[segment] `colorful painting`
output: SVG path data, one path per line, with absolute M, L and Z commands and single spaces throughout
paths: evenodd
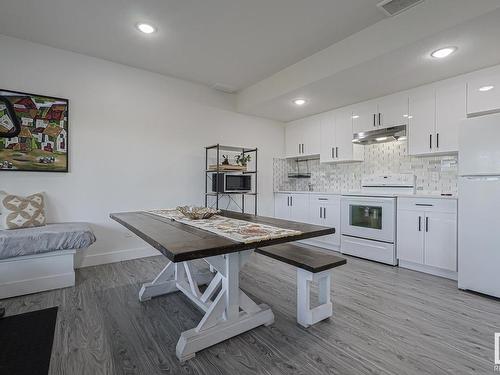
M 21 131 L 16 137 L 8 138 L 0 138 L 0 171 L 37 171 L 68 172 L 68 100 L 64 99 L 4 90 L 0 90 L 0 133 L 9 132 L 14 125 L 5 104 L 5 100 L 11 103 L 15 114 L 21 126 Z

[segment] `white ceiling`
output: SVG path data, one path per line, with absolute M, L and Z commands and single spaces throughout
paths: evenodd
M 17 0 L 13 1 L 2 1 L 0 15 L 0 33 L 156 72 L 210 85 L 221 84 L 237 90 L 247 87 L 324 48 L 385 18 L 386 17 L 376 6 L 379 0 L 128 0 Z M 133 26 L 138 22 L 149 22 L 158 28 L 158 33 L 149 36 L 139 33 Z
M 309 57 L 238 93 L 238 109 L 242 112 L 277 120 L 288 121 L 429 83 L 500 63 L 500 0 L 426 0 L 425 2 L 393 18 L 386 19 L 351 36 Z M 438 60 L 430 58 L 430 52 L 438 48 L 451 45 L 458 47 L 458 51 L 446 59 Z M 293 106 L 292 101 L 296 97 L 307 98 L 308 104 L 302 107 Z

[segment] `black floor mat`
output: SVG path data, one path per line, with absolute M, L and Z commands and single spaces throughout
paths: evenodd
M 0 319 L 0 374 L 19 375 L 29 374 L 30 375 L 47 375 L 49 368 L 51 354 L 58 307 L 51 308 L 7 317 Z

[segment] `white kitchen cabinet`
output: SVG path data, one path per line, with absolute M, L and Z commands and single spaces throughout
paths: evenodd
M 465 112 L 466 104 L 465 82 L 456 80 L 426 86 L 413 90 L 409 94 L 409 155 L 424 155 L 453 153 L 458 152 L 458 125 L 466 116 Z
M 398 229 L 397 244 L 397 256 L 400 261 L 406 261 L 418 264 L 424 264 L 424 233 L 422 229 L 423 220 L 425 219 L 421 211 L 400 210 L 398 213 L 398 221 L 397 225 Z
M 321 147 L 320 162 L 345 162 L 362 161 L 364 158 L 363 145 L 356 145 L 352 143 L 353 135 L 352 113 L 350 107 L 325 113 L 322 119 L 321 132 Z
M 458 135 L 460 122 L 466 118 L 466 86 L 465 81 L 452 81 L 443 83 L 436 86 L 436 132 L 435 142 L 433 150 L 438 153 L 449 153 L 458 152 Z
M 403 198 L 398 198 L 397 225 L 397 255 L 400 267 L 412 269 L 454 279 L 457 279 L 457 200 L 447 199 Z
M 390 95 L 383 97 L 377 100 L 378 104 L 378 108 L 377 121 L 379 127 L 383 128 L 401 125 L 404 125 L 408 123 L 408 95 L 404 92 Z
M 406 92 L 386 96 L 378 99 L 356 104 L 352 106 L 353 129 L 355 133 L 364 132 L 378 129 L 407 124 L 408 108 L 408 96 Z
M 351 106 L 352 108 L 352 113 L 353 127 L 354 133 L 364 132 L 377 129 L 378 113 L 378 106 L 376 101 L 372 100 L 360 103 Z
M 425 227 L 424 264 L 430 266 L 453 271 L 457 271 L 457 217 L 456 213 L 425 212 Z
M 431 85 L 411 91 L 409 95 L 409 118 L 408 141 L 410 155 L 420 155 L 432 153 L 432 137 L 435 132 L 436 108 L 435 89 Z
M 291 122 L 287 126 L 285 130 L 285 139 L 286 157 L 291 158 L 312 156 L 320 154 L 321 140 L 321 122 L 319 116 L 314 116 Z
M 469 117 L 482 115 L 496 112 L 500 112 L 500 67 L 497 66 L 477 73 L 467 79 L 467 114 Z
M 323 114 L 321 118 L 321 143 L 320 162 L 333 162 L 335 159 L 336 125 L 336 120 L 334 112 L 330 111 Z
M 294 221 L 303 222 L 308 222 L 309 208 L 309 197 L 307 193 L 275 193 L 274 209 L 276 218 Z
M 291 212 L 290 211 L 290 194 L 280 193 L 275 193 L 274 196 L 274 215 L 276 218 L 288 220 L 290 217 Z
M 318 246 L 334 250 L 338 250 L 340 247 L 340 195 L 323 194 L 315 194 L 311 193 L 309 196 L 309 223 L 329 227 L 337 229 L 335 234 L 304 240 L 303 242 L 316 246 Z

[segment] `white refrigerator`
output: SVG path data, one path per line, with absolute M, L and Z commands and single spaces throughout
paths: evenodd
M 482 293 L 496 297 L 500 297 L 500 114 L 496 114 L 463 120 L 460 125 L 459 136 L 459 191 L 458 212 L 459 216 L 458 260 L 458 288 Z

